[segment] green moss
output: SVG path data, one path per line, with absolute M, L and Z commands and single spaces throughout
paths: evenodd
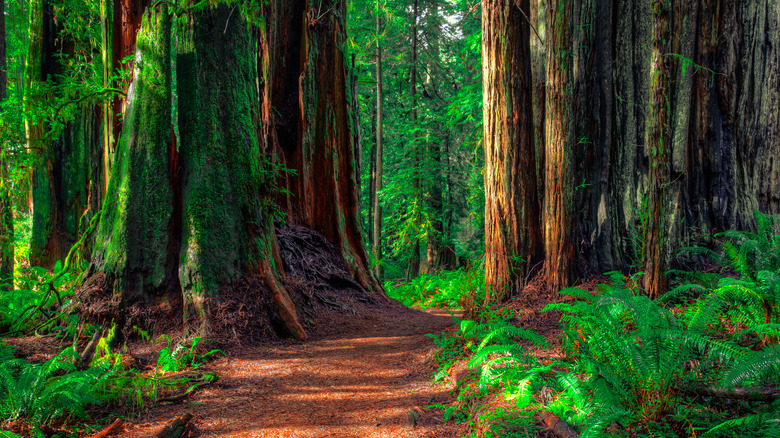
M 170 268 L 167 262 L 171 236 L 169 230 L 173 208 L 173 193 L 170 183 L 168 149 L 171 139 L 171 91 L 170 54 L 171 22 L 166 6 L 160 11 L 149 9 L 143 18 L 141 29 L 138 34 L 135 79 L 130 91 L 123 132 L 118 145 L 112 174 L 105 202 L 104 213 L 96 239 L 96 249 L 92 264 L 99 270 L 118 280 L 115 286 L 122 289 L 127 285 L 133 285 L 133 292 L 143 297 L 160 293 L 165 285 L 166 273 Z
M 255 48 L 249 27 L 240 15 L 230 17 L 230 8 L 221 4 L 217 8 L 194 12 L 191 16 L 182 18 L 178 28 L 177 75 L 180 115 L 182 179 L 185 183 L 182 189 L 183 215 L 179 276 L 186 299 L 201 316 L 205 298 L 214 296 L 221 286 L 234 280 L 247 271 L 255 270 L 267 245 L 261 245 L 266 234 L 260 187 L 260 182 L 266 179 L 261 164 L 259 145 L 253 116 L 257 110 Z

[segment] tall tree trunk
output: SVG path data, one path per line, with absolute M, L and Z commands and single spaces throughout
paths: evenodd
M 444 232 L 443 215 L 443 195 L 442 190 L 444 179 L 442 173 L 442 147 L 444 132 L 434 119 L 427 131 L 428 155 L 429 160 L 426 164 L 428 176 L 427 204 L 430 226 L 428 231 L 427 254 L 427 262 L 428 272 L 433 272 L 443 268 L 443 256 L 447 248 L 443 243 Z M 428 60 L 428 72 L 424 86 L 429 90 L 430 104 L 435 112 L 440 108 L 435 100 L 436 96 L 435 89 L 434 77 L 440 58 L 440 43 L 439 39 L 442 32 L 441 16 L 438 5 L 433 5 L 428 8 L 428 23 L 431 27 L 427 33 L 428 37 L 429 50 L 432 58 Z
M 5 144 L 0 139 L 0 291 L 13 289 L 14 251 L 14 236 L 12 203 L 10 193 L 10 182 L 8 176 L 8 153 L 5 149 Z M 4 2 L 0 0 L 0 116 L 3 112 L 3 105 L 7 95 L 6 37 Z
M 263 168 L 254 120 L 258 120 L 255 78 L 257 74 L 251 33 L 246 22 L 226 5 L 220 5 L 215 8 L 193 13 L 186 17 L 178 42 L 177 81 L 179 85 L 182 181 L 181 196 L 181 247 L 178 272 L 185 304 L 185 321 L 204 331 L 209 327 L 209 298 L 217 296 L 222 288 L 244 275 L 262 274 L 272 293 L 279 314 L 287 331 L 297 339 L 305 339 L 306 335 L 298 320 L 295 307 L 277 277 L 281 269 L 271 217 L 264 207 L 262 188 L 271 186 L 274 173 Z
M 541 257 L 539 203 L 534 172 L 536 165 L 534 149 L 532 123 L 529 23 L 523 16 L 523 12 L 528 15 L 529 1 L 521 1 L 518 8 L 513 3 L 500 0 L 484 0 L 482 8 L 482 36 L 484 115 L 485 183 L 485 235 L 486 243 L 485 278 L 487 295 L 483 305 L 488 305 L 491 300 L 499 301 L 523 288 L 524 282 Z
M 375 185 L 374 185 L 372 234 L 373 252 L 373 257 L 377 263 L 374 272 L 376 276 L 380 281 L 383 277 L 382 256 L 382 206 L 379 197 L 379 193 L 382 189 L 383 185 L 383 126 L 384 122 L 383 117 L 383 66 L 381 37 L 382 33 L 380 13 L 380 0 L 377 0 L 376 33 L 377 44 L 376 51 L 376 141 Z
M 411 67 L 411 105 L 413 128 L 412 142 L 413 164 L 414 169 L 413 176 L 414 199 L 413 208 L 419 209 L 414 213 L 415 229 L 419 229 L 421 222 L 421 213 L 420 211 L 422 199 L 422 182 L 420 173 L 422 149 L 419 144 L 418 125 L 417 90 L 418 34 L 418 26 L 419 0 L 413 0 L 412 14 Z M 409 279 L 416 277 L 420 274 L 420 266 L 421 262 L 420 253 L 420 240 L 415 236 L 411 248 L 411 255 L 408 261 L 408 266 L 406 276 Z
M 296 170 L 286 175 L 282 183 L 289 193 L 278 197 L 290 223 L 308 227 L 323 235 L 338 248 L 355 281 L 373 296 L 384 297 L 380 286 L 371 272 L 369 259 L 363 244 L 358 215 L 357 184 L 354 139 L 354 106 L 344 54 L 346 5 L 342 0 L 271 2 L 269 16 L 272 21 L 261 50 L 267 62 L 268 79 L 263 92 L 263 114 L 268 116 L 264 130 L 266 148 L 277 153 L 286 168 Z
M 114 295 L 120 297 L 122 308 L 129 308 L 138 303 L 152 302 L 159 305 L 164 314 L 173 312 L 182 303 L 178 293 L 179 283 L 175 262 L 178 258 L 178 237 L 171 232 L 175 214 L 174 189 L 172 185 L 174 173 L 171 151 L 171 78 L 170 61 L 171 21 L 166 6 L 160 11 L 149 9 L 139 32 L 134 75 L 135 79 L 128 92 L 127 110 L 124 116 L 124 128 L 118 142 L 115 162 L 96 239 L 96 248 L 89 271 L 89 275 L 104 274 Z M 121 326 L 132 323 L 124 319 L 126 312 L 121 312 L 122 319 L 116 322 Z M 148 321 L 132 322 L 141 326 Z
M 101 0 L 101 55 L 102 65 L 103 87 L 107 88 L 113 86 L 110 80 L 114 67 L 114 0 Z M 103 144 L 101 153 L 102 169 L 100 177 L 99 205 L 102 205 L 103 199 L 107 194 L 111 167 L 112 153 L 114 146 L 114 118 L 112 102 L 106 100 L 102 105 L 101 112 L 102 118 L 101 122 L 103 135 Z
M 671 147 L 670 142 L 671 112 L 669 95 L 670 77 L 670 59 L 666 54 L 666 43 L 669 39 L 669 6 L 665 0 L 653 0 L 653 27 L 651 44 L 652 56 L 652 92 L 650 126 L 647 142 L 648 154 L 650 159 L 649 184 L 647 199 L 647 223 L 644 233 L 644 287 L 649 297 L 654 298 L 665 292 L 667 283 L 665 273 L 669 266 L 669 261 L 665 249 L 668 244 L 668 217 L 669 205 L 668 180 Z
M 574 205 L 573 168 L 572 163 L 574 147 L 573 92 L 572 80 L 571 25 L 572 7 L 571 0 L 560 0 L 552 3 L 549 8 L 547 23 L 549 27 L 547 50 L 546 118 L 545 183 L 543 217 L 546 279 L 551 289 L 558 290 L 571 285 L 574 279 L 575 253 L 573 239 L 573 215 Z
M 369 167 L 368 202 L 368 212 L 365 229 L 366 229 L 367 244 L 369 248 L 373 249 L 373 235 L 374 199 L 377 195 L 376 188 L 376 113 L 376 107 L 374 106 L 371 111 L 371 137 L 373 141 L 371 144 L 368 157 Z
M 75 117 L 65 123 L 61 129 L 44 134 L 45 129 L 44 113 L 27 115 L 39 119 L 28 122 L 31 126 L 29 142 L 36 153 L 36 162 L 32 172 L 32 187 L 33 221 L 30 248 L 30 264 L 51 268 L 59 260 L 63 260 L 84 227 L 80 225 L 88 209 L 88 195 L 90 180 L 90 144 L 95 138 L 97 128 L 91 120 L 91 105 L 83 104 L 75 112 Z M 59 57 L 72 55 L 73 44 L 69 37 L 61 34 L 61 27 L 56 21 L 53 4 L 45 0 L 40 5 L 40 28 L 41 32 L 39 66 L 28 65 L 31 91 L 44 82 L 49 82 L 51 86 L 57 86 L 58 76 L 63 74 L 63 67 L 60 62 Z M 30 49 L 39 50 L 34 44 L 31 39 Z M 39 13 L 37 8 L 31 8 L 31 12 Z M 31 15 L 31 26 L 36 25 Z M 46 99 L 43 95 L 36 99 Z
M 34 112 L 34 100 L 43 98 L 40 93 L 47 76 L 53 73 L 52 68 L 53 55 L 50 51 L 54 42 L 54 25 L 51 13 L 51 5 L 45 0 L 33 0 L 30 4 L 30 38 L 26 73 L 25 100 L 28 113 L 25 119 L 25 127 L 28 149 L 33 151 L 34 161 L 32 172 L 32 187 L 31 192 L 33 217 L 29 259 L 31 265 L 51 268 L 64 252 L 60 240 L 60 231 L 56 228 L 58 215 L 53 176 L 53 153 L 51 141 L 45 138 L 46 129 L 42 114 Z

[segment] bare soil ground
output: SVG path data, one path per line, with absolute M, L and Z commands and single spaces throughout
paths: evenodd
M 455 437 L 464 435 L 464 426 L 442 422 L 440 410 L 425 408 L 434 403 L 451 404 L 450 387 L 431 383 L 431 372 L 436 365 L 431 359 L 435 346 L 426 333 L 440 333 L 452 325 L 452 319 L 444 310 L 418 311 L 393 305 L 355 316 L 343 317 L 341 321 L 317 321 L 320 328 L 306 343 L 279 342 L 271 344 L 230 349 L 228 356 L 211 363 L 200 370 L 217 373 L 221 378 L 217 383 L 201 389 L 179 404 L 155 407 L 151 412 L 135 420 L 135 425 L 127 425 L 122 436 L 134 437 L 153 436 L 176 418 L 187 413 L 193 414 L 194 436 L 247 437 Z

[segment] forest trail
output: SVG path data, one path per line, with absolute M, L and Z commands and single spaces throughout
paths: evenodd
M 220 380 L 215 384 L 201 389 L 180 404 L 156 407 L 147 417 L 137 419 L 124 436 L 152 436 L 177 417 L 189 412 L 194 415 L 195 436 L 272 437 L 306 438 L 313 437 L 458 437 L 462 431 L 458 425 L 441 422 L 441 410 L 424 410 L 426 406 L 435 403 L 447 403 L 452 397 L 447 386 L 431 383 L 431 372 L 435 365 L 430 358 L 435 345 L 426 333 L 440 333 L 454 324 L 445 310 L 422 312 L 394 306 L 388 309 L 378 309 L 370 314 L 347 317 L 327 323 L 330 332 L 316 331 L 309 342 L 232 349 L 229 357 L 218 360 L 200 369 L 219 374 Z

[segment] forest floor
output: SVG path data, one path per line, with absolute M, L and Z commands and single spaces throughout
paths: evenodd
M 432 358 L 435 345 L 426 333 L 440 333 L 453 325 L 452 317 L 444 310 L 419 311 L 392 305 L 387 307 L 375 307 L 373 312 L 326 321 L 318 321 L 318 330 L 312 331 L 310 340 L 304 343 L 279 342 L 258 346 L 233 347 L 225 351 L 230 355 L 210 363 L 198 370 L 219 374 L 219 382 L 197 391 L 180 403 L 156 407 L 125 425 L 123 436 L 136 437 L 153 436 L 176 418 L 189 413 L 193 415 L 194 436 L 289 437 L 457 437 L 466 434 L 465 425 L 442 422 L 442 410 L 425 408 L 433 403 L 450 404 L 454 398 L 448 385 L 432 383 L 431 377 L 437 366 Z

